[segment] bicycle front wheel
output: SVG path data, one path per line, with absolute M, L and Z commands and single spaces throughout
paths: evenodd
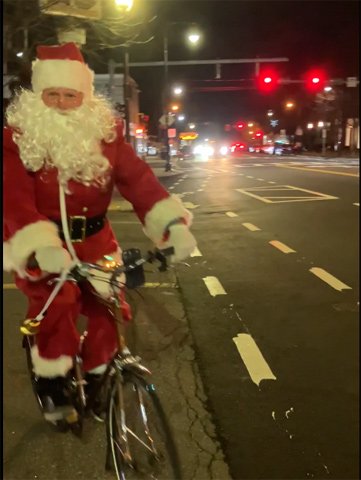
M 123 378 L 116 377 L 110 396 L 107 415 L 107 427 L 108 455 L 112 457 L 112 461 L 118 480 L 150 479 L 155 480 L 180 480 L 181 476 L 177 450 L 163 409 L 155 390 L 154 385 L 148 383 L 143 379 L 129 372 L 124 372 Z

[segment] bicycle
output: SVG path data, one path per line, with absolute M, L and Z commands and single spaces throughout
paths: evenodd
M 70 430 L 78 436 L 82 435 L 84 421 L 96 405 L 101 405 L 106 412 L 105 422 L 107 444 L 105 466 L 106 470 L 115 470 L 117 480 L 147 479 L 181 480 L 181 472 L 177 449 L 164 411 L 153 384 L 145 378 L 152 373 L 141 362 L 140 357 L 133 356 L 125 343 L 124 326 L 119 293 L 121 286 L 116 278 L 121 274 L 125 274 L 126 287 L 134 289 L 144 284 L 145 280 L 143 265 L 147 262 L 160 261 L 159 271 L 167 270 L 167 256 L 173 254 L 173 248 L 161 251 L 157 249 L 143 257 L 138 249 L 130 249 L 123 252 L 124 265 L 120 266 L 110 262 L 105 267 L 84 262 L 77 265 L 67 274 L 66 279 L 87 286 L 101 303 L 105 304 L 111 312 L 117 328 L 118 348 L 93 392 L 87 397 L 84 390 L 85 383 L 80 353 L 74 358 L 73 367 L 67 378 L 67 391 L 77 414 L 56 422 L 56 429 L 63 431 Z M 33 371 L 30 352 L 39 324 L 26 319 L 21 328 L 23 335 L 23 346 L 26 350 L 27 364 L 33 388 L 39 408 L 43 408 L 41 399 L 37 394 L 36 384 L 37 378 Z M 97 277 L 94 271 L 110 273 L 108 280 L 113 295 L 107 300 L 99 296 L 90 284 L 89 279 Z

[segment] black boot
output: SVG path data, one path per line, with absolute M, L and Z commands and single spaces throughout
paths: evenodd
M 101 422 L 104 422 L 105 411 L 106 407 L 106 389 L 104 385 L 99 388 L 100 383 L 103 377 L 103 374 L 96 374 L 86 373 L 84 377 L 86 381 L 85 389 L 85 393 L 88 399 L 93 397 L 94 393 L 96 396 L 95 401 L 92 402 L 91 408 L 91 412 L 95 419 Z
M 56 422 L 62 420 L 74 421 L 74 418 L 78 415 L 67 394 L 66 383 L 66 377 L 60 377 L 51 378 L 45 377 L 38 377 L 36 383 L 36 390 L 42 404 L 44 418 L 50 422 Z

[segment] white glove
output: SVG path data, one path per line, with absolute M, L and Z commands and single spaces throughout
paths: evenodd
M 72 260 L 70 255 L 68 251 L 62 247 L 52 246 L 46 247 L 40 247 L 35 253 L 35 257 L 40 269 L 45 272 L 54 273 L 61 273 L 62 270 L 67 269 L 70 265 Z
M 174 224 L 169 229 L 170 234 L 168 239 L 166 242 L 166 246 L 162 246 L 161 248 L 173 247 L 175 252 L 170 259 L 172 263 L 179 262 L 186 259 L 195 249 L 197 245 L 196 239 L 192 234 L 187 226 L 183 224 Z

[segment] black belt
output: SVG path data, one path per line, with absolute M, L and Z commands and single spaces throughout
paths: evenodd
M 83 216 L 68 216 L 68 225 L 70 237 L 72 243 L 85 241 L 83 240 L 88 237 L 97 233 L 104 227 L 106 219 L 106 214 L 95 216 L 90 218 Z M 64 232 L 63 232 L 61 220 L 51 220 L 58 226 L 60 238 L 64 241 Z

